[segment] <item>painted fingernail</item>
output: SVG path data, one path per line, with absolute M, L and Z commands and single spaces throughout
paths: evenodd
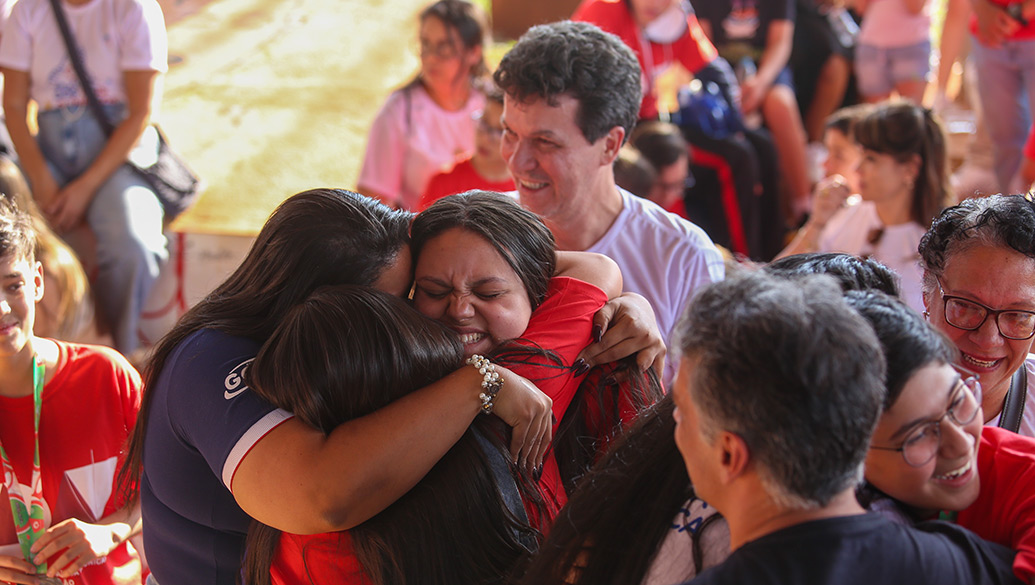
M 535 481 L 539 481 L 542 475 L 542 466 L 540 465 L 533 469 L 533 473 L 532 474 L 533 478 Z
M 603 328 L 599 325 L 593 325 L 592 331 L 591 333 L 592 337 L 596 342 L 600 342 L 602 338 L 603 332 Z
M 590 367 L 588 363 L 584 360 L 580 358 L 573 365 L 573 372 L 576 377 L 579 377 L 584 375 L 589 371 Z

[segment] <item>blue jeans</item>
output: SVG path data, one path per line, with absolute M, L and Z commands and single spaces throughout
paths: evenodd
M 931 68 L 931 41 L 925 41 L 914 45 L 886 48 L 868 45 L 860 43 L 856 48 L 854 65 L 858 90 L 865 96 L 877 96 L 891 93 L 898 83 L 912 81 L 926 81 L 930 78 Z
M 1031 114 L 1035 109 L 1035 40 L 1005 41 L 1000 48 L 991 48 L 983 45 L 974 38 L 972 45 L 972 53 L 977 74 L 977 85 L 985 123 L 992 143 L 995 171 L 1000 189 L 1006 192 L 1020 168 L 1023 146 L 1032 122 Z
M 162 265 L 168 257 L 167 243 L 163 233 L 163 207 L 146 182 L 135 172 L 124 165 L 116 170 L 97 191 L 86 212 L 86 220 L 96 238 L 98 270 L 94 284 L 94 295 L 110 329 L 117 349 L 126 355 L 139 347 L 138 323 L 142 309 Z M 87 108 L 51 110 L 40 112 L 38 142 L 53 175 L 59 185 L 64 185 L 85 171 L 104 147 L 107 137 Z M 123 106 L 106 106 L 109 119 L 114 121 L 123 119 L 125 112 Z

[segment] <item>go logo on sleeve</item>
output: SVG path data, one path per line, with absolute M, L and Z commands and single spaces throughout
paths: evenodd
M 255 358 L 251 358 L 241 363 L 232 369 L 225 378 L 224 386 L 225 384 L 224 398 L 229 401 L 249 388 L 244 383 L 244 374 L 247 368 Z

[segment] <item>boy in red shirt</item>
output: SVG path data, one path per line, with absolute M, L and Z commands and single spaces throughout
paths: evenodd
M 476 189 L 500 192 L 510 192 L 516 189 L 507 167 L 507 163 L 500 154 L 500 142 L 503 130 L 501 123 L 503 108 L 503 93 L 494 86 L 486 90 L 486 102 L 475 129 L 475 150 L 471 156 L 457 161 L 452 169 L 440 172 L 431 179 L 425 192 L 417 203 L 416 211 L 422 211 L 434 202 L 446 196 Z
M 27 215 L 0 199 L 0 438 L 3 481 L 0 485 L 0 582 L 33 583 L 98 584 L 141 583 L 141 561 L 128 539 L 140 530 L 139 505 L 122 503 L 115 490 L 115 473 L 140 406 L 140 376 L 119 353 L 109 348 L 73 344 L 33 336 L 35 306 L 44 295 L 42 265 L 34 259 L 35 236 Z M 61 579 L 42 580 L 43 574 Z

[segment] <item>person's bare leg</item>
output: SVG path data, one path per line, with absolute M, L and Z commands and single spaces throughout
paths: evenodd
M 948 95 L 949 85 L 954 64 L 963 57 L 963 51 L 967 41 L 967 26 L 971 11 L 970 0 L 947 0 L 946 9 L 939 47 L 940 57 L 937 73 L 936 95 L 950 101 L 956 97 Z
M 896 92 L 901 98 L 909 100 L 918 105 L 922 105 L 924 94 L 928 84 L 925 80 L 911 80 L 897 83 L 895 89 Z
M 775 85 L 766 96 L 762 105 L 762 114 L 772 134 L 780 159 L 780 167 L 789 192 L 789 198 L 785 205 L 789 212 L 786 218 L 794 225 L 809 211 L 811 186 L 808 179 L 805 154 L 806 136 L 793 91 L 788 87 L 781 85 Z
M 821 68 L 811 103 L 806 114 L 804 124 L 809 142 L 822 142 L 827 117 L 840 107 L 845 95 L 851 72 L 851 64 L 846 58 L 840 55 L 831 55 Z

